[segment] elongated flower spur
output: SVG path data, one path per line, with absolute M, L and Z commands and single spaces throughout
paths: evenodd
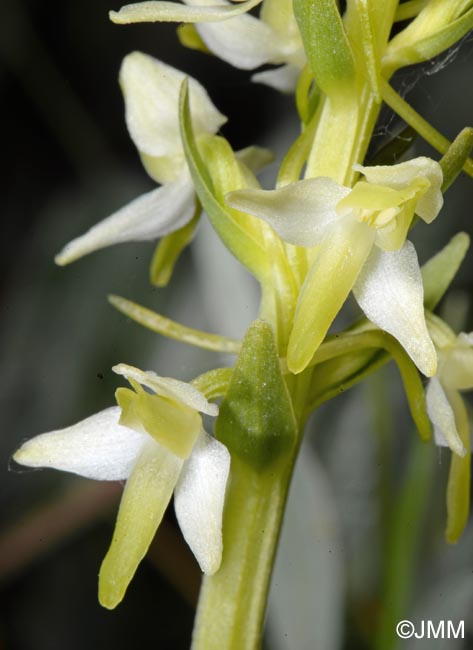
M 130 241 L 154 240 L 180 228 L 191 220 L 196 210 L 195 191 L 185 159 L 179 131 L 178 112 L 178 99 L 180 87 L 185 75 L 181 72 L 145 54 L 135 52 L 124 58 L 120 72 L 120 82 L 125 102 L 126 121 L 129 133 L 140 154 L 144 166 L 149 175 L 162 186 L 144 194 L 93 227 L 83 235 L 69 242 L 55 258 L 56 263 L 64 265 L 96 250 L 115 244 Z M 189 79 L 189 86 L 191 109 L 198 134 L 214 134 L 227 119 L 212 104 L 204 88 L 195 79 Z
M 23 444 L 13 457 L 16 462 L 31 467 L 48 467 L 67 471 L 98 480 L 127 480 L 121 503 L 111 546 L 102 564 L 99 579 L 99 600 L 104 607 L 113 608 L 120 602 L 161 521 L 173 493 L 176 515 L 184 536 L 204 572 L 210 575 L 219 569 L 222 553 L 222 513 L 231 457 L 225 446 L 209 435 L 203 428 L 200 412 L 216 417 L 219 408 L 211 403 L 192 385 L 121 364 L 114 368 L 115 372 L 126 377 L 134 389 L 119 388 L 116 395 L 118 406 L 109 408 L 65 429 L 39 435 Z
M 227 201 L 233 207 L 259 217 L 269 223 L 284 241 L 297 246 L 314 247 L 314 259 L 300 293 L 287 353 L 288 368 L 297 374 L 305 368 L 325 336 L 332 322 L 352 289 L 361 308 L 372 322 L 398 339 L 421 371 L 429 377 L 436 373 L 436 353 L 425 324 L 422 279 L 415 249 L 406 237 L 415 212 L 428 224 L 436 217 L 442 205 L 441 183 L 442 173 L 439 164 L 427 158 L 418 158 L 398 165 L 356 168 L 366 176 L 351 189 L 340 185 L 330 178 L 320 177 L 299 181 L 273 191 L 255 190 L 242 190 L 228 194 Z

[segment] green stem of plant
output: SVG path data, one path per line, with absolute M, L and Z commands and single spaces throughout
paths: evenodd
M 192 644 L 192 650 L 255 650 L 261 647 L 263 625 L 268 589 L 291 476 L 295 457 L 295 452 L 276 467 L 271 467 L 263 471 L 251 467 L 237 457 L 232 458 L 232 472 L 227 494 L 223 527 L 223 558 L 221 567 L 215 575 L 205 577 L 201 588 Z
M 428 497 L 434 473 L 435 447 L 421 442 L 413 435 L 409 459 L 409 463 L 399 496 L 392 512 L 391 524 L 384 553 L 385 561 L 384 574 L 383 605 L 374 646 L 376 650 L 395 650 L 399 645 L 399 639 L 396 633 L 396 623 L 408 617 L 413 586 L 416 580 L 415 569 L 421 534 L 424 524 Z

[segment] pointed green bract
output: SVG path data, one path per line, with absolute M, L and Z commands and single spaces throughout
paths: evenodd
M 335 0 L 294 0 L 294 12 L 298 23 L 308 60 L 317 84 L 328 96 L 342 95 L 351 88 L 355 78 L 355 68 L 353 55 Z
M 297 427 L 290 398 L 281 371 L 272 328 L 263 321 L 255 321 L 250 327 L 244 339 L 241 352 L 235 367 L 227 394 L 220 408 L 220 413 L 216 423 L 216 435 L 229 449 L 231 453 L 236 454 L 247 463 L 258 468 L 263 469 L 271 465 L 291 448 L 296 443 Z
M 181 134 L 187 161 L 192 175 L 198 196 L 212 224 L 226 246 L 244 266 L 245 265 L 261 282 L 266 275 L 267 267 L 265 252 L 260 243 L 251 236 L 240 224 L 236 222 L 230 208 L 220 203 L 216 197 L 212 181 L 199 153 L 192 126 L 189 105 L 187 82 L 183 81 L 180 97 L 180 118 Z
M 450 285 L 462 262 L 469 247 L 470 239 L 466 233 L 462 232 L 454 236 L 448 244 L 438 253 L 434 256 L 421 268 L 424 291 L 424 303 L 426 308 L 433 311 Z

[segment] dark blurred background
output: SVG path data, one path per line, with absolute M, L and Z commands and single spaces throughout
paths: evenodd
M 65 426 L 113 403 L 113 393 L 119 383 L 109 368 L 120 361 L 187 379 L 216 364 L 213 356 L 163 341 L 114 312 L 106 301 L 107 292 L 121 294 L 193 326 L 240 336 L 254 315 L 256 295 L 252 282 L 235 267 L 234 292 L 221 284 L 230 264 L 218 250 L 197 242 L 195 250 L 185 253 L 179 271 L 166 289 L 157 290 L 148 283 L 148 266 L 154 244 L 117 246 L 93 255 L 62 270 L 54 266 L 53 257 L 64 243 L 154 184 L 144 172 L 124 124 L 122 99 L 117 80 L 120 62 L 127 53 L 137 48 L 193 75 L 205 85 L 218 109 L 230 118 L 222 131 L 236 149 L 255 143 L 275 148 L 279 159 L 298 130 L 291 99 L 249 81 L 250 73 L 239 71 L 214 58 L 181 48 L 172 25 L 115 26 L 108 21 L 109 0 L 41 3 L 35 0 L 3 0 L 0 28 L 0 78 L 2 102 L 2 222 L 0 292 L 1 411 L 2 415 L 0 501 L 3 534 L 0 543 L 0 649 L 16 650 L 153 647 L 170 650 L 188 647 L 200 575 L 170 512 L 122 605 L 113 613 L 101 609 L 96 600 L 97 572 L 111 537 L 121 487 L 100 485 L 52 472 L 7 472 L 8 459 L 22 440 L 40 432 Z M 473 120 L 472 45 L 467 41 L 448 64 L 403 74 L 397 82 L 415 106 L 450 138 Z M 423 262 L 461 228 L 471 232 L 472 179 L 461 179 L 459 192 L 447 196 L 446 213 L 431 226 L 415 233 L 416 244 Z M 469 257 L 456 282 L 455 320 L 472 329 L 469 302 L 473 279 Z M 350 426 L 365 427 L 356 409 L 364 394 L 357 392 L 354 405 L 345 400 L 324 411 L 314 425 L 328 432 L 340 416 L 340 407 L 356 410 Z M 341 476 L 328 434 L 321 436 L 318 451 L 325 460 L 328 479 Z M 400 125 L 387 113 L 378 130 L 379 140 L 393 135 Z M 361 564 L 369 562 L 370 548 L 356 549 Z M 364 648 L 362 632 L 354 635 L 350 648 Z M 340 616 L 333 619 L 339 627 L 346 621 L 341 593 Z M 341 508 L 341 536 L 351 533 Z M 366 467 L 353 479 L 359 488 L 366 479 Z M 343 539 L 338 546 L 341 567 L 346 561 Z M 420 143 L 413 154 L 432 152 Z M 362 522 L 369 536 L 370 523 Z

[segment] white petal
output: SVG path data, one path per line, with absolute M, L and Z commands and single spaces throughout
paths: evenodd
M 454 413 L 446 394 L 438 378 L 434 376 L 428 383 L 426 394 L 426 403 L 428 415 L 434 426 L 434 431 L 436 444 L 440 446 L 448 446 L 455 453 L 463 457 L 466 452 L 457 430 L 456 426 Z
M 261 2 L 261 0 L 249 0 L 235 4 L 221 5 L 208 0 L 207 4 L 196 6 L 187 6 L 174 2 L 150 0 L 150 1 L 136 3 L 124 6 L 117 12 L 112 11 L 109 15 L 111 20 L 117 24 L 127 24 L 141 22 L 188 22 L 195 23 L 204 21 L 209 22 L 216 22 L 228 19 L 248 11 Z
M 282 239 L 289 243 L 308 247 L 320 243 L 327 231 L 327 227 L 339 219 L 335 207 L 340 200 L 348 194 L 350 190 L 340 185 L 331 179 L 323 177 L 319 177 L 292 183 L 280 189 L 270 191 L 260 190 L 238 190 L 227 195 L 226 201 L 230 206 L 239 210 L 258 217 L 269 223 Z
M 133 380 L 149 388 L 158 394 L 165 396 L 183 403 L 195 410 L 212 416 L 218 415 L 218 406 L 207 401 L 203 394 L 191 384 L 172 378 L 162 377 L 151 371 L 144 371 L 126 364 L 119 364 L 111 368 L 114 372 L 124 377 L 128 380 Z
M 354 168 L 364 174 L 368 182 L 381 185 L 386 185 L 395 189 L 400 189 L 406 187 L 417 177 L 426 178 L 430 183 L 430 187 L 427 191 L 418 201 L 416 207 L 416 213 L 425 221 L 429 223 L 437 216 L 443 204 L 443 197 L 440 190 L 443 180 L 443 174 L 440 165 L 435 161 L 426 157 L 419 157 L 396 165 L 364 167 L 356 164 Z
M 284 63 L 290 56 L 290 50 L 269 25 L 251 15 L 245 14 L 217 24 L 205 23 L 197 24 L 196 29 L 208 48 L 221 59 L 240 69 L 253 69 L 267 63 Z M 186 0 L 186 4 L 202 6 L 202 0 Z M 228 3 L 222 0 L 218 3 L 225 7 Z
M 196 444 L 190 458 L 186 461 L 175 490 L 174 504 L 179 525 L 203 572 L 207 574 L 214 574 L 220 566 L 222 551 L 222 519 L 226 485 L 230 466 L 230 455 L 225 446 L 207 434 L 203 432 Z
M 15 461 L 26 466 L 52 468 L 70 472 L 98 480 L 122 480 L 128 477 L 139 453 L 149 436 L 118 424 L 121 411 L 119 407 L 111 407 L 67 428 L 39 435 L 23 444 L 13 457 Z
M 264 84 L 281 92 L 289 94 L 294 92 L 300 73 L 299 68 L 293 65 L 285 65 L 273 70 L 269 70 L 253 74 L 251 78 L 253 82 Z
M 355 297 L 367 317 L 380 328 L 388 332 L 398 340 L 422 373 L 429 377 L 436 373 L 437 359 L 436 351 L 427 330 L 424 313 L 422 280 L 416 253 L 413 245 L 408 240 L 399 251 L 387 252 L 375 247 L 368 258 L 353 289 Z
M 180 71 L 140 52 L 134 52 L 124 58 L 120 72 L 120 82 L 125 99 L 126 121 L 131 138 L 140 152 L 157 157 L 169 157 L 183 153 L 179 127 L 178 106 L 180 87 L 187 75 Z M 202 85 L 189 77 L 189 89 L 190 107 L 195 133 L 215 133 L 226 119 L 214 106 Z
M 186 171 L 179 179 L 138 197 L 112 215 L 95 225 L 83 235 L 69 242 L 55 258 L 55 262 L 60 265 L 68 264 L 94 251 L 119 243 L 130 241 L 137 241 L 154 240 L 178 229 L 186 224 L 192 219 L 195 209 L 195 192 L 191 181 Z
M 146 553 L 169 503 L 183 464 L 181 460 L 148 437 L 124 490 L 111 545 L 101 566 L 99 578 L 99 599 L 102 606 L 112 609 L 121 601 L 130 582 L 140 562 Z

